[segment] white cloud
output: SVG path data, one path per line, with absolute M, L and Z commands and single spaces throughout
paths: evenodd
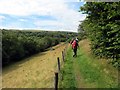
M 19 19 L 19 21 L 24 22 L 28 20 L 25 19 Z
M 48 12 L 51 12 L 53 8 L 56 8 L 56 6 L 61 6 L 59 5 L 61 1 L 62 0 L 0 0 L 0 13 L 15 15 L 19 15 L 22 16 L 36 14 L 45 15 L 50 13 Z
M 3 16 L 0 16 L 0 21 L 5 19 L 7 17 Z
M 42 21 L 37 21 L 36 20 L 35 25 L 40 26 L 58 26 L 56 25 L 60 26 L 58 25 L 62 26 L 64 25 L 64 24 L 58 21 L 46 20 Z
M 56 25 L 56 27 L 59 26 L 64 29 L 69 29 L 76 30 L 78 26 L 79 22 L 77 22 L 85 19 L 85 15 L 83 15 L 76 11 L 68 8 L 67 4 L 64 2 L 70 2 L 74 1 L 75 2 L 75 0 L 0 0 L 0 13 L 12 15 L 22 16 L 37 15 L 46 15 L 54 17 L 58 20 L 56 21 L 51 21 L 45 20 L 47 21 L 41 21 L 35 20 L 33 23 L 39 27 L 39 26 L 52 25 Z M 24 19 L 20 19 L 20 21 L 25 21 Z M 77 3 L 79 1 L 77 0 L 76 0 Z

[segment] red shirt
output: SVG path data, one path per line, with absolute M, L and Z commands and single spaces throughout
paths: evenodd
M 72 44 L 72 48 L 74 49 L 77 48 L 77 43 L 75 39 Z

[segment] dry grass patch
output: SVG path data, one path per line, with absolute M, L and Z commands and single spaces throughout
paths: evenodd
M 66 47 L 64 46 L 66 45 L 60 44 L 59 45 L 52 47 L 56 49 L 52 50 L 51 50 L 37 54 L 26 59 L 16 63 L 7 67 L 3 68 L 3 73 L 2 82 L 3 86 L 1 87 L 6 88 L 53 88 L 54 84 L 54 71 L 56 70 L 57 58 L 58 57 L 60 57 L 60 61 L 61 59 L 61 54 L 62 50 Z

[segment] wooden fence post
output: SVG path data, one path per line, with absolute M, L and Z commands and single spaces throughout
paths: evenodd
M 64 52 L 62 50 L 62 58 L 64 62 Z
M 64 57 L 65 55 L 65 48 L 64 50 Z
M 60 71 L 60 61 L 59 57 L 57 58 L 58 62 L 58 71 Z
M 55 90 L 58 90 L 58 74 L 59 73 L 55 72 Z

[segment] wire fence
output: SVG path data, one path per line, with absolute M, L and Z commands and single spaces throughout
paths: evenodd
M 65 57 L 67 52 L 68 44 L 67 42 L 65 43 L 66 45 L 64 49 L 61 53 L 62 57 L 61 63 L 60 64 L 60 59 L 61 58 L 57 57 L 57 68 L 58 68 L 57 72 L 54 73 L 55 77 L 54 75 L 54 86 L 55 90 L 58 90 L 58 86 L 59 80 L 58 79 L 62 80 L 63 78 L 63 76 L 61 72 L 60 71 L 62 66 L 64 65 L 65 61 Z

